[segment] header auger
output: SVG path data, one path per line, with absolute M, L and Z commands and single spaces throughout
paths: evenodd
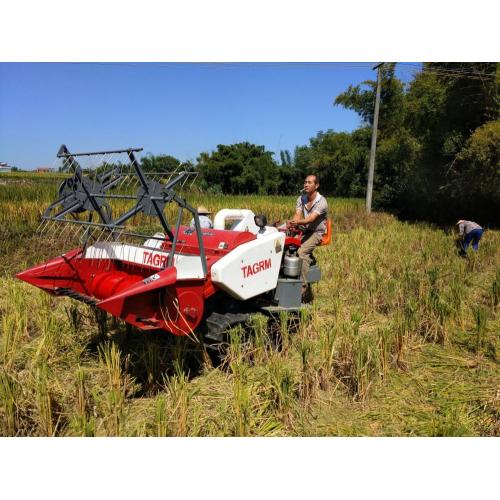
M 296 253 L 301 241 L 267 224 L 266 217 L 245 209 L 223 209 L 214 216 L 214 229 L 201 229 L 197 212 L 179 193 L 181 187 L 193 180 L 197 172 L 179 171 L 160 178 L 143 171 L 135 156 L 141 149 L 136 148 L 88 153 L 71 153 L 63 145 L 57 153 L 63 164 L 63 169 L 71 174 L 60 186 L 57 200 L 45 210 L 39 232 L 56 231 L 61 242 L 65 234 L 78 233 L 80 245 L 59 256 L 18 274 L 17 277 L 55 296 L 67 296 L 95 306 L 143 330 L 162 330 L 175 335 L 202 335 L 205 342 L 221 343 L 228 328 L 247 320 L 249 314 L 259 311 L 298 311 L 301 307 L 300 260 Z M 175 223 L 170 225 L 166 215 L 171 204 L 178 205 Z M 307 282 L 320 281 L 320 271 L 317 266 L 311 266 Z M 185 209 L 194 221 L 194 227 L 181 225 Z

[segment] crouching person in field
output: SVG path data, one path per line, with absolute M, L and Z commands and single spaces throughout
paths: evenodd
M 466 256 L 468 248 L 471 243 L 474 251 L 477 251 L 479 243 L 484 231 L 482 227 L 478 224 L 476 222 L 464 220 L 459 220 L 456 224 L 459 234 L 459 239 L 461 246 L 460 256 Z
M 295 214 L 292 220 L 288 221 L 288 227 L 297 227 L 303 231 L 300 248 L 298 254 L 302 261 L 302 269 L 301 273 L 302 285 L 302 293 L 303 297 L 307 297 L 309 288 L 308 289 L 306 277 L 313 259 L 312 255 L 315 248 L 320 244 L 327 229 L 326 223 L 328 212 L 328 205 L 325 197 L 318 192 L 319 184 L 319 180 L 317 175 L 312 174 L 307 176 L 304 182 L 303 193 L 297 200 Z

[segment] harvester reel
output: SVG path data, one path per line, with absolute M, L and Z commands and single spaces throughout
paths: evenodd
M 71 210 L 72 212 L 79 213 L 85 211 L 94 211 L 96 205 L 99 209 L 105 204 L 104 189 L 102 183 L 96 180 L 92 180 L 86 177 L 79 179 L 75 177 L 66 180 L 59 186 L 59 195 L 61 198 L 61 207 L 66 210 L 74 206 L 77 201 L 79 205 Z M 92 193 L 99 196 L 94 196 L 94 205 L 90 200 L 88 193 Z
M 142 205 L 144 214 L 151 216 L 155 216 L 158 214 L 158 210 L 163 212 L 165 201 L 163 194 L 164 186 L 159 182 L 152 180 L 147 180 L 147 190 L 144 186 L 140 188 L 137 195 L 137 203 Z M 157 207 L 155 209 L 155 202 Z

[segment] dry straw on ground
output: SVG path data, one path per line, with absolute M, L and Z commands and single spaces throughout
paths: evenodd
M 164 334 L 150 334 L 128 329 L 121 322 L 97 317 L 89 307 L 66 298 L 56 299 L 13 278 L 14 273 L 66 249 L 67 242 L 38 240 L 33 234 L 43 209 L 50 201 L 58 185 L 52 181 L 39 185 L 33 178 L 11 175 L 0 188 L 0 427 L 0 436 L 182 436 L 453 435 L 500 435 L 499 301 L 500 279 L 500 232 L 487 230 L 477 254 L 466 260 L 457 257 L 451 233 L 425 224 L 408 224 L 384 214 L 365 215 L 362 200 L 329 200 L 334 226 L 333 244 L 316 252 L 324 276 L 316 288 L 314 305 L 297 321 L 283 314 L 271 321 L 259 316 L 248 327 L 251 332 L 233 331 L 225 362 L 214 369 L 199 344 Z M 205 204 L 214 212 L 224 207 L 244 207 L 267 215 L 268 220 L 286 219 L 294 206 L 292 197 L 218 197 L 211 199 L 193 192 L 188 200 L 194 205 Z M 138 218 L 138 226 L 150 223 Z

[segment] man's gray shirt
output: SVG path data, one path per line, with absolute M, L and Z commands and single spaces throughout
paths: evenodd
M 466 221 L 464 220 L 460 222 L 459 227 L 459 235 L 461 236 L 469 233 L 475 229 L 482 229 L 482 227 L 476 223 L 472 221 Z
M 301 195 L 297 200 L 296 207 L 296 211 L 300 210 L 304 218 L 307 218 L 313 212 L 318 214 L 318 217 L 312 222 L 306 225 L 307 232 L 317 232 L 323 235 L 326 231 L 326 222 L 328 209 L 328 205 L 325 197 L 318 192 L 317 192 L 314 200 L 309 208 L 307 208 L 308 202 L 304 203 Z M 306 199 L 305 195 L 303 199 Z

